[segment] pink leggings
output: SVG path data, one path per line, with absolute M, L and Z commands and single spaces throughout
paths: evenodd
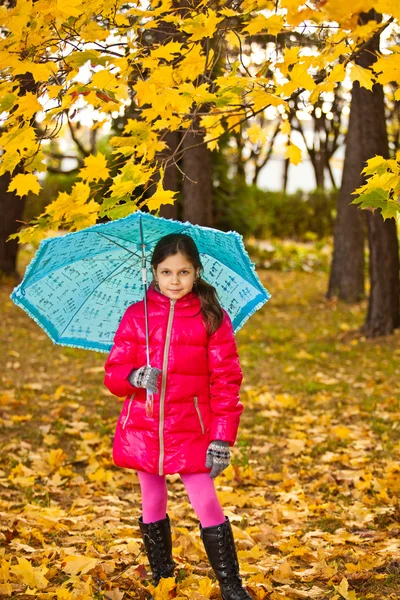
M 216 493 L 213 480 L 208 473 L 195 473 L 193 474 L 181 474 L 181 478 L 186 489 L 190 502 L 200 521 L 202 527 L 208 527 L 218 525 L 224 522 L 225 518 L 222 508 Z M 144 472 L 137 472 L 141 488 L 142 502 L 142 517 L 144 523 L 151 523 L 165 518 L 167 506 L 167 486 L 165 476 L 161 476 Z

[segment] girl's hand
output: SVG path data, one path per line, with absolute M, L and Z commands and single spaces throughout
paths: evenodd
M 211 468 L 210 477 L 214 478 L 221 474 L 224 470 L 230 463 L 230 455 L 229 442 L 218 440 L 213 440 L 209 445 L 206 455 L 206 462 L 205 466 L 208 468 Z
M 132 386 L 137 387 L 144 388 L 154 393 L 158 393 L 158 389 L 157 382 L 159 376 L 162 372 L 160 369 L 149 366 L 144 366 L 140 368 L 132 371 L 128 377 L 128 379 Z

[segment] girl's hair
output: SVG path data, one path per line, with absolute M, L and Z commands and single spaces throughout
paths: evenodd
M 170 256 L 181 253 L 192 263 L 196 270 L 200 268 L 200 273 L 203 269 L 197 247 L 193 239 L 189 235 L 176 233 L 164 236 L 159 240 L 154 249 L 151 261 L 151 264 L 154 269 Z M 199 275 L 193 286 L 193 292 L 199 297 L 201 305 L 201 310 L 209 336 L 216 331 L 222 323 L 223 319 L 223 312 L 214 287 L 201 278 L 200 274 Z

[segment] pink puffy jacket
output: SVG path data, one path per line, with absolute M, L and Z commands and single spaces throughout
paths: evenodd
M 239 399 L 239 392 L 242 376 L 232 325 L 228 314 L 224 311 L 223 323 L 213 335 L 207 335 L 200 308 L 199 298 L 192 292 L 177 300 L 171 300 L 151 285 L 147 292 L 149 321 L 150 363 L 163 371 L 159 381 L 159 394 L 154 394 L 154 416 L 148 417 L 145 412 L 146 390 L 132 386 L 127 379 L 131 371 L 146 364 L 144 301 L 133 304 L 126 310 L 116 333 L 113 346 L 105 365 L 105 384 L 112 393 L 119 397 L 127 396 L 117 424 L 113 447 L 113 457 L 116 465 L 156 474 L 193 473 L 210 471 L 205 466 L 207 448 L 211 440 L 224 440 L 234 445 L 243 407 Z

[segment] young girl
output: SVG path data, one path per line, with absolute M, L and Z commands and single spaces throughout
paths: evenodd
M 116 465 L 137 470 L 142 496 L 142 515 L 139 522 L 155 585 L 164 577 L 172 577 L 174 570 L 170 523 L 167 513 L 167 494 L 166 475 L 180 473 L 191 503 L 200 521 L 200 532 L 209 560 L 219 582 L 224 600 L 248 600 L 252 598 L 242 586 L 231 526 L 223 511 L 215 491 L 214 480 L 230 463 L 230 448 L 235 441 L 243 406 L 238 399 L 242 376 L 231 320 L 218 301 L 215 289 L 201 278 L 202 267 L 197 247 L 191 237 L 183 234 L 170 234 L 159 240 L 152 256 L 153 281 L 147 292 L 149 338 L 151 367 L 146 366 L 146 327 L 143 301 L 131 305 L 124 314 L 114 338 L 114 344 L 106 363 L 105 384 L 114 395 L 127 397 L 117 424 L 112 456 Z M 154 393 L 154 406 L 152 416 L 146 410 L 146 390 Z

